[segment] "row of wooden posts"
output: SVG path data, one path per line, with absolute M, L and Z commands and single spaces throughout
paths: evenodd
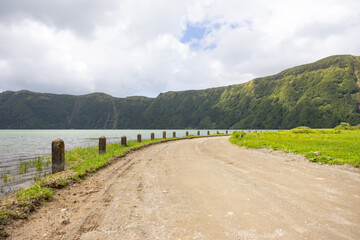
M 52 141 L 52 173 L 56 173 L 64 170 L 65 168 L 65 145 L 63 140 L 59 138 L 58 138 Z M 101 136 L 99 139 L 99 154 L 107 153 L 106 152 L 106 140 L 105 136 Z M 122 136 L 121 139 L 121 143 L 122 147 L 127 145 L 127 140 L 126 136 Z M 140 133 L 137 136 L 137 141 L 140 142 L 142 141 L 142 137 Z M 151 141 L 155 139 L 155 134 L 151 133 L 150 137 Z M 166 139 L 166 131 L 163 131 L 163 139 Z M 173 138 L 177 137 L 176 136 L 176 132 L 174 130 L 173 134 Z M 196 135 L 200 136 L 200 131 L 198 130 Z M 189 132 L 187 130 L 186 132 L 186 136 L 189 136 Z M 207 135 L 210 135 L 210 131 L 207 131 Z M 228 134 L 228 131 L 226 130 L 225 134 Z M 219 131 L 217 131 L 216 134 L 219 134 Z

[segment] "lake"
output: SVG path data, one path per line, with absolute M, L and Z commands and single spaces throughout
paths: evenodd
M 162 138 L 162 132 L 166 131 L 169 138 L 172 137 L 172 133 L 175 131 L 177 137 L 184 137 L 187 131 L 192 135 L 196 135 L 198 130 L 172 130 L 168 130 L 0 130 L 0 195 L 4 196 L 8 195 L 20 187 L 24 187 L 33 183 L 35 178 L 42 178 L 51 172 L 51 164 L 43 166 L 40 170 L 36 169 L 34 159 L 41 156 L 45 156 L 51 154 L 51 142 L 58 137 L 64 140 L 66 150 L 79 146 L 94 146 L 98 145 L 98 138 L 104 135 L 107 139 L 107 143 L 120 142 L 121 136 L 126 136 L 128 140 L 137 140 L 137 134 L 141 134 L 143 139 L 150 139 L 150 133 L 155 132 L 155 138 Z M 210 134 L 214 134 L 218 131 L 225 134 L 225 130 L 209 130 Z M 200 130 L 200 135 L 206 135 L 208 130 Z M 50 161 L 49 158 L 39 158 L 39 161 Z M 236 130 L 228 130 L 231 133 Z

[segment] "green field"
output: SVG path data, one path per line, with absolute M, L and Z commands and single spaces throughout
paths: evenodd
M 301 128 L 298 128 L 287 131 L 250 133 L 240 132 L 234 132 L 232 137 L 230 139 L 231 142 L 237 145 L 255 149 L 266 148 L 299 154 L 301 154 L 308 158 L 312 162 L 319 162 L 329 164 L 337 164 L 341 165 L 346 164 L 359 168 L 360 166 L 360 130 L 319 129 Z

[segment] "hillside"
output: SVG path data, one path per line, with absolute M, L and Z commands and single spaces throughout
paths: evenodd
M 58 128 L 62 129 L 71 128 L 79 129 L 106 128 L 232 128 L 240 129 L 245 128 L 267 129 L 292 128 L 301 125 L 313 127 L 333 127 L 344 121 L 353 125 L 360 124 L 360 82 L 357 77 L 360 66 L 360 57 L 348 55 L 332 56 L 313 63 L 291 68 L 269 77 L 258 78 L 243 84 L 217 88 L 164 93 L 155 98 L 137 97 L 117 98 L 101 93 L 95 93 L 81 96 L 61 95 L 23 91 L 15 92 L 7 91 L 0 94 L 0 128 L 4 129 L 33 128 Z

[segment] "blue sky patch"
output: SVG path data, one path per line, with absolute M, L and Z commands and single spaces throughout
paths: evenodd
M 221 28 L 222 24 L 218 23 L 216 23 L 212 25 L 208 22 L 204 22 L 200 24 L 191 24 L 187 23 L 186 29 L 180 41 L 185 44 L 188 44 L 191 49 L 196 51 L 205 50 L 211 50 L 215 48 L 216 48 L 216 44 L 212 43 L 208 46 L 202 46 L 201 41 L 203 39 L 214 30 L 218 30 Z
M 211 50 L 216 48 L 218 46 L 214 43 L 210 44 L 210 45 L 205 47 L 204 50 Z
M 185 31 L 183 36 L 180 41 L 183 43 L 187 43 L 192 42 L 190 41 L 194 39 L 198 40 L 201 40 L 205 35 L 207 28 L 202 26 L 194 25 L 187 24 L 187 27 Z

